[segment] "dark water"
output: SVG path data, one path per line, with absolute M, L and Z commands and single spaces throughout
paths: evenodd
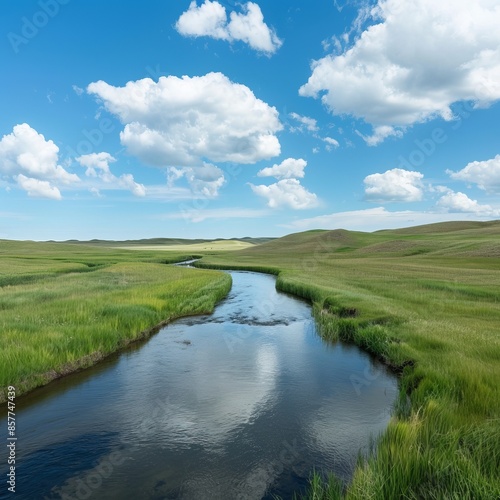
M 386 428 L 397 391 L 397 380 L 382 366 L 353 346 L 327 344 L 318 337 L 308 304 L 275 291 L 274 277 L 252 273 L 233 272 L 233 289 L 212 316 L 185 318 L 168 326 L 150 340 L 85 371 L 62 379 L 17 400 L 17 494 L 8 493 L 5 478 L 0 487 L 0 499 L 204 499 L 230 500 L 271 499 L 274 493 L 290 499 L 293 491 L 304 489 L 312 469 L 332 470 L 345 480 L 350 478 L 359 452 L 366 453 L 373 438 Z M 6 443 L 6 417 L 2 407 L 2 442 Z M 6 457 L 0 465 L 1 477 L 6 478 Z

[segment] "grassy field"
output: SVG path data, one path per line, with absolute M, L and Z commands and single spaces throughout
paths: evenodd
M 342 493 L 334 479 L 328 483 L 315 476 L 308 498 L 317 500 L 336 498 L 371 499 L 500 499 L 500 222 L 485 223 L 447 223 L 400 230 L 366 233 L 343 231 L 311 231 L 292 235 L 242 251 L 204 258 L 199 265 L 220 268 L 242 268 L 271 272 L 278 275 L 277 288 L 313 301 L 316 319 L 324 336 L 332 340 L 341 339 L 352 342 L 373 353 L 401 374 L 401 395 L 389 427 L 378 443 L 376 454 L 359 466 L 352 482 Z
M 149 336 L 156 326 L 179 316 L 209 312 L 230 289 L 231 281 L 227 274 L 195 270 L 164 265 L 166 261 L 182 260 L 182 250 L 166 258 L 164 252 L 147 252 L 100 248 L 82 245 L 66 245 L 47 243 L 0 241 L 0 401 L 5 400 L 7 386 L 14 385 L 18 395 L 67 373 L 93 364 L 132 341 Z
M 246 249 L 255 246 L 252 243 L 239 240 L 218 240 L 199 243 L 182 244 L 144 245 L 125 245 L 118 248 L 133 250 L 152 250 L 157 251 L 157 250 L 181 252 L 204 253 L 215 251 L 230 251 Z

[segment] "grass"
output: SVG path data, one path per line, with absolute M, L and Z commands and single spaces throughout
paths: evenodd
M 242 251 L 204 258 L 200 263 L 203 267 L 253 269 L 278 274 L 277 288 L 310 300 L 322 335 L 332 341 L 340 339 L 352 342 L 379 357 L 401 375 L 401 393 L 388 428 L 379 441 L 373 455 L 359 465 L 350 484 L 345 485 L 341 494 L 335 480 L 313 475 L 307 499 L 421 499 L 500 499 L 500 313 L 500 221 L 487 223 L 447 223 L 400 230 L 365 233 L 343 231 L 311 231 L 292 235 Z
M 228 293 L 232 282 L 228 275 L 211 271 L 202 271 L 165 265 L 166 261 L 181 260 L 183 256 L 178 254 L 167 257 L 163 253 L 94 248 L 90 246 L 43 243 L 0 241 L 0 401 L 5 400 L 7 386 L 14 385 L 19 395 L 62 375 L 90 365 L 131 342 L 150 335 L 157 326 L 180 316 L 211 312 L 216 303 Z
M 195 253 L 215 251 L 228 251 L 246 249 L 255 245 L 247 241 L 235 240 L 219 240 L 217 241 L 211 241 L 200 243 L 181 244 L 145 245 L 125 245 L 119 248 L 135 250 L 158 250 L 182 252 L 195 252 Z

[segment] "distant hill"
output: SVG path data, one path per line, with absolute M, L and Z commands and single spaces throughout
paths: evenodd
M 166 246 L 200 244 L 207 244 L 216 241 L 225 241 L 229 242 L 234 241 L 239 241 L 255 245 L 257 245 L 274 240 L 276 238 L 255 237 L 257 238 L 247 237 L 241 238 L 233 238 L 225 239 L 221 238 L 213 239 L 193 239 L 171 238 L 156 238 L 132 240 L 123 240 L 119 241 L 115 240 L 106 240 L 94 239 L 85 241 L 79 240 L 68 240 L 61 243 L 81 244 L 97 246 L 104 246 L 108 247 L 113 246 L 117 246 L 122 247 L 127 246 Z
M 493 233 L 500 229 L 500 220 L 495 220 L 493 221 L 488 221 L 484 222 L 476 221 L 453 221 L 436 223 L 411 227 L 392 230 L 387 230 L 377 231 L 378 234 L 384 233 L 401 234 L 426 234 L 452 232 L 472 230 L 481 230 L 483 233 L 489 229 L 491 229 Z
M 338 258 L 373 257 L 395 256 L 400 257 L 422 255 L 440 257 L 500 257 L 500 221 L 476 222 L 446 222 L 392 230 L 385 230 L 369 233 L 341 229 L 333 230 L 317 230 L 291 234 L 236 253 L 241 256 L 254 256 L 258 254 L 287 260 L 287 256 L 298 255 L 311 256 L 328 253 L 335 254 Z

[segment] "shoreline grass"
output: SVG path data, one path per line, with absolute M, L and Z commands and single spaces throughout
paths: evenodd
M 235 268 L 277 273 L 277 289 L 310 300 L 322 336 L 327 339 L 352 342 L 382 360 L 400 374 L 400 396 L 387 430 L 381 437 L 372 456 L 359 464 L 351 481 L 340 494 L 337 480 L 314 474 L 309 492 L 302 498 L 310 500 L 420 498 L 500 499 L 500 332 L 500 262 L 497 255 L 500 242 L 500 223 L 475 224 L 467 229 L 453 223 L 445 232 L 439 226 L 367 234 L 344 231 L 317 231 L 295 234 L 255 248 L 222 256 L 210 256 L 197 263 L 197 267 Z
M 0 402 L 4 402 L 8 385 L 15 386 L 18 396 L 71 372 L 88 367 L 133 342 L 148 337 L 161 326 L 181 316 L 211 312 L 217 302 L 226 296 L 231 286 L 231 279 L 229 275 L 212 271 L 202 271 L 164 265 L 165 260 L 181 260 L 181 256 L 156 257 L 154 253 L 144 254 L 119 252 L 90 248 L 77 250 L 70 246 L 36 243 L 0 242 L 0 249 L 0 389 Z

